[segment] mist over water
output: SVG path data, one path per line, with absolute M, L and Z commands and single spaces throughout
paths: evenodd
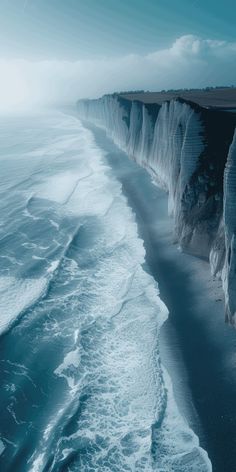
M 97 147 L 91 133 L 74 117 L 56 111 L 32 116 L 1 118 L 0 162 L 2 177 L 0 191 L 1 226 L 0 231 L 0 273 L 1 343 L 0 364 L 2 385 L 0 462 L 2 470 L 22 472 L 109 471 L 162 471 L 203 472 L 212 470 L 205 452 L 199 447 L 198 440 L 179 413 L 173 396 L 171 382 L 161 363 L 158 340 L 160 329 L 167 316 L 166 308 L 159 298 L 156 282 L 145 270 L 145 253 L 142 240 L 138 236 L 135 216 L 122 193 L 121 185 L 112 174 L 103 150 Z
M 152 91 L 165 89 L 196 88 L 200 87 L 230 85 L 235 83 L 235 73 L 236 43 L 218 39 L 208 39 L 192 34 L 186 34 L 175 38 L 166 48 L 151 49 L 144 54 L 132 53 L 132 50 L 127 50 L 126 54 L 80 57 L 81 52 L 78 48 L 76 59 L 70 61 L 66 55 L 64 59 L 59 59 L 54 55 L 48 58 L 46 52 L 42 59 L 33 54 L 30 59 L 23 55 L 17 58 L 0 55 L 0 113 L 14 113 L 22 110 L 33 111 L 42 106 L 52 106 L 73 103 L 80 98 L 93 97 L 99 97 L 104 94 L 127 90 L 133 90 L 142 89 Z

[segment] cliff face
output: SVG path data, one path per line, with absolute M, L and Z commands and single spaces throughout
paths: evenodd
M 230 147 L 229 153 L 224 174 L 224 217 L 225 239 L 225 249 L 226 251 L 224 265 L 222 276 L 226 305 L 226 318 L 235 325 L 236 319 L 236 130 L 235 132 L 233 141 Z
M 77 105 L 80 117 L 104 128 L 116 144 L 150 172 L 156 183 L 168 192 L 168 206 L 170 215 L 174 216 L 175 228 L 175 237 L 184 251 L 209 260 L 213 274 L 222 277 L 226 300 L 226 318 L 232 322 L 236 308 L 236 245 L 235 241 L 236 225 L 236 212 L 234 206 L 236 195 L 236 140 L 233 136 L 236 121 L 235 114 L 202 108 L 194 103 L 178 99 L 163 103 L 161 107 L 155 104 L 146 104 L 136 101 L 130 101 L 117 95 L 109 95 L 96 100 L 80 100 Z

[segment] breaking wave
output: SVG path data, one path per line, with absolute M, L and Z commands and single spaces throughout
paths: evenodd
M 159 332 L 168 314 L 165 306 L 159 297 L 157 283 L 145 270 L 145 253 L 142 240 L 138 236 L 135 217 L 124 196 L 119 182 L 113 177 L 102 150 L 97 147 L 91 134 L 76 118 L 56 113 L 28 123 L 15 123 L 16 135 L 22 148 L 22 158 L 13 155 L 12 160 L 27 169 L 21 181 L 12 182 L 10 196 L 7 188 L 2 190 L 3 215 L 5 219 L 0 232 L 1 248 L 0 290 L 7 295 L 1 299 L 1 313 L 8 313 L 1 325 L 8 330 L 2 338 L 1 375 L 4 391 L 1 406 L 2 429 L 0 462 L 5 471 L 31 472 L 88 471 L 146 471 L 205 472 L 211 470 L 211 464 L 205 451 L 199 447 L 199 440 L 181 416 L 175 402 L 170 379 L 161 362 L 159 350 Z M 30 126 L 39 143 L 24 151 L 24 138 L 21 127 Z M 8 217 L 9 211 L 14 207 L 14 219 Z M 13 164 L 4 160 L 6 167 Z M 27 166 L 28 159 L 31 163 L 31 170 Z

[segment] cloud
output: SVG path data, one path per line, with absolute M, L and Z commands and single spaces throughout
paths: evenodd
M 187 57 L 198 57 L 198 56 L 202 58 L 206 56 L 215 57 L 213 56 L 223 55 L 223 56 L 232 54 L 232 52 L 236 53 L 236 43 L 229 43 L 225 41 L 213 40 L 208 39 L 206 40 L 200 39 L 199 37 L 192 35 L 186 35 L 177 39 L 174 43 L 170 49 L 170 53 L 180 56 Z
M 0 108 L 17 107 L 24 105 L 52 104 L 57 102 L 62 103 L 75 100 L 84 97 L 94 97 L 115 91 L 133 89 L 155 90 L 186 87 L 201 87 L 213 85 L 235 84 L 236 74 L 236 43 L 209 39 L 202 39 L 193 35 L 186 35 L 177 39 L 169 48 L 160 50 L 144 55 L 138 55 L 130 54 L 124 57 L 106 58 L 101 58 L 93 60 L 79 60 L 74 62 L 66 61 L 38 61 L 33 62 L 22 60 L 16 60 L 12 61 L 0 60 Z

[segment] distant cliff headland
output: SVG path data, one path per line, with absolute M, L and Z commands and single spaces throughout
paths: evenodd
M 226 321 L 236 324 L 236 135 L 235 131 L 236 121 L 236 88 L 231 87 L 223 88 L 208 88 L 204 90 L 194 90 L 151 92 L 138 91 L 103 96 L 99 99 L 78 101 L 77 106 L 80 118 L 92 122 L 96 125 L 105 129 L 114 142 L 149 172 L 158 185 L 168 192 L 168 200 L 169 214 L 174 217 L 175 239 L 183 250 L 199 257 L 209 260 L 212 274 L 221 278 L 225 295 Z

